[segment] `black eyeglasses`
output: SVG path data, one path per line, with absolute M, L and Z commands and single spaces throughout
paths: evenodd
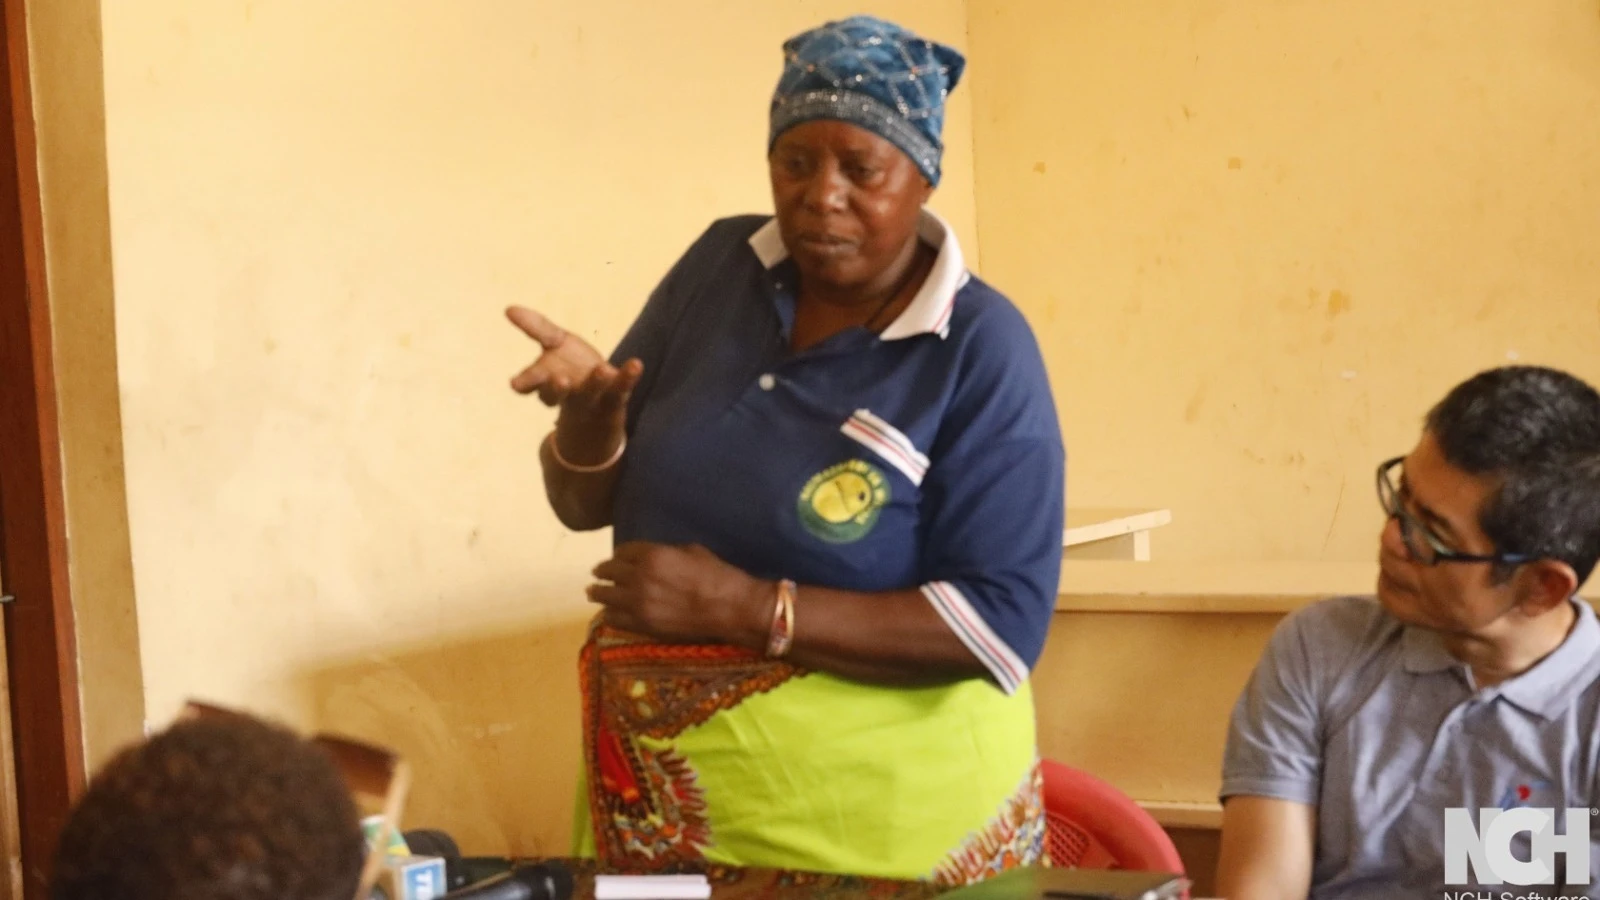
M 1421 564 L 1430 566 L 1442 563 L 1491 563 L 1503 565 L 1521 565 L 1538 559 L 1536 555 L 1506 553 L 1484 554 L 1462 553 L 1451 548 L 1429 528 L 1410 513 L 1405 506 L 1405 491 L 1396 481 L 1395 474 L 1403 462 L 1404 457 L 1397 457 L 1381 463 L 1377 470 L 1377 488 L 1379 503 L 1389 518 L 1398 519 L 1401 536 L 1411 558 Z

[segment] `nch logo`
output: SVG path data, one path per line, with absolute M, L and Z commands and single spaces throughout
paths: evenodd
M 1446 808 L 1444 814 L 1445 883 L 1452 885 L 1469 885 L 1468 864 L 1479 885 L 1555 885 L 1555 854 L 1564 855 L 1566 885 L 1587 886 L 1591 879 L 1590 864 L 1591 818 L 1596 811 L 1586 808 L 1566 808 L 1563 834 L 1555 831 L 1556 810 L 1545 808 L 1516 807 L 1508 809 L 1480 808 L 1476 827 L 1466 808 Z M 1531 859 L 1523 861 L 1512 854 L 1513 838 L 1524 832 L 1531 834 Z

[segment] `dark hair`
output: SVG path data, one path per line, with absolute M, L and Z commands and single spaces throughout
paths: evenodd
M 359 881 L 365 846 L 354 802 L 338 770 L 325 751 L 281 728 L 244 716 L 183 721 L 148 741 L 123 751 L 96 777 L 72 813 L 60 839 L 51 890 L 52 900 L 350 900 Z
M 1533 555 L 1565 562 L 1574 569 L 1581 583 L 1588 578 L 1600 556 L 1600 393 L 1580 379 L 1555 369 L 1514 365 L 1482 372 L 1453 389 L 1427 416 L 1427 426 L 1449 463 L 1471 474 L 1490 477 L 1499 483 L 1477 516 L 1481 528 L 1499 552 Z

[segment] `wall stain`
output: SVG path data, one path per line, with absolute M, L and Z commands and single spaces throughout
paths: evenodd
M 1351 299 L 1348 294 L 1336 289 L 1330 292 L 1327 304 L 1327 314 L 1330 319 L 1335 318 L 1351 309 Z
M 1342 502 L 1347 484 L 1347 477 L 1342 477 L 1328 527 L 1319 556 L 1324 556 L 1331 543 L 1339 513 L 1342 507 Z
M 1227 165 L 1230 170 L 1237 170 L 1242 169 L 1243 162 L 1240 157 L 1230 157 L 1228 160 Z
M 1206 382 L 1201 382 L 1187 404 L 1185 410 L 1185 421 L 1192 424 L 1197 421 L 1204 406 L 1207 392 L 1207 386 Z

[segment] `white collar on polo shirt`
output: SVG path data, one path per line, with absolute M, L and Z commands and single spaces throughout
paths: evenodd
M 929 333 L 947 337 L 955 296 L 970 278 L 959 243 L 953 231 L 945 221 L 930 210 L 923 208 L 919 223 L 919 236 L 938 251 L 932 268 L 918 293 L 896 319 L 879 334 L 881 340 L 896 340 Z M 750 237 L 749 244 L 764 267 L 770 269 L 788 258 L 789 253 L 780 235 L 777 220 L 773 217 Z

